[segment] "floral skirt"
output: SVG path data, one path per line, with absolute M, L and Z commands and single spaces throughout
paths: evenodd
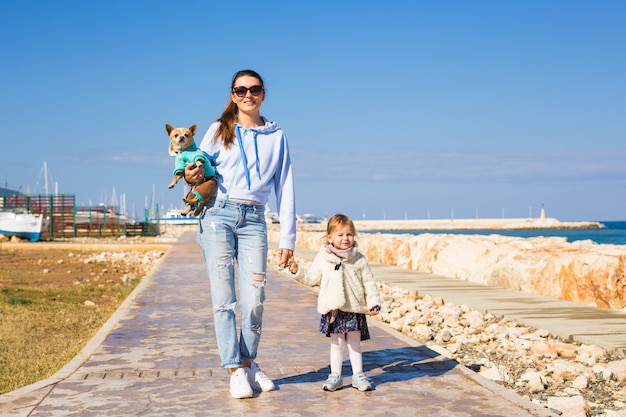
M 361 341 L 368 340 L 371 338 L 370 337 L 365 314 L 339 311 L 336 317 L 331 324 L 332 312 L 326 314 L 321 316 L 320 331 L 328 336 L 329 338 L 331 333 L 338 334 L 346 334 L 351 331 L 360 331 L 361 335 Z

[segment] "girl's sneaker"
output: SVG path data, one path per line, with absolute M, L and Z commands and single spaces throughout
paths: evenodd
M 343 384 L 343 380 L 341 376 L 339 374 L 335 373 L 331 373 L 328 377 L 327 379 L 322 386 L 323 390 L 328 391 L 334 391 L 341 388 Z
M 352 387 L 357 389 L 360 391 L 368 391 L 372 390 L 372 387 L 370 382 L 367 376 L 362 372 L 355 374 L 352 377 Z

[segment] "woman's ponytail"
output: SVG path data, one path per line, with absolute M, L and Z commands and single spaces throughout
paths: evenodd
M 214 140 L 217 141 L 221 140 L 225 149 L 229 149 L 234 141 L 235 135 L 234 125 L 237 119 L 238 109 L 237 105 L 230 98 L 220 118 L 218 118 L 220 125 L 215 133 Z

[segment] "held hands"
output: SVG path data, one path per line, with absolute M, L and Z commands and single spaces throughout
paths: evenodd
M 293 256 L 293 251 L 288 249 L 284 249 L 280 248 L 279 251 L 279 256 L 278 265 L 280 268 L 284 268 L 288 269 L 293 273 L 297 272 L 298 268 Z M 295 270 L 293 269 L 295 264 Z
M 201 165 L 197 167 L 194 163 L 190 163 L 185 167 L 184 172 L 184 178 L 187 183 L 191 185 L 196 184 L 204 179 L 204 167 Z

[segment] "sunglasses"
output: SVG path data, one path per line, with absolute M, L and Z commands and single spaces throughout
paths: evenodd
M 249 88 L 245 87 L 242 86 L 233 88 L 232 92 L 238 97 L 241 98 L 245 97 L 248 91 L 250 91 L 251 95 L 254 96 L 259 96 L 264 90 L 263 86 L 259 85 L 255 85 Z

